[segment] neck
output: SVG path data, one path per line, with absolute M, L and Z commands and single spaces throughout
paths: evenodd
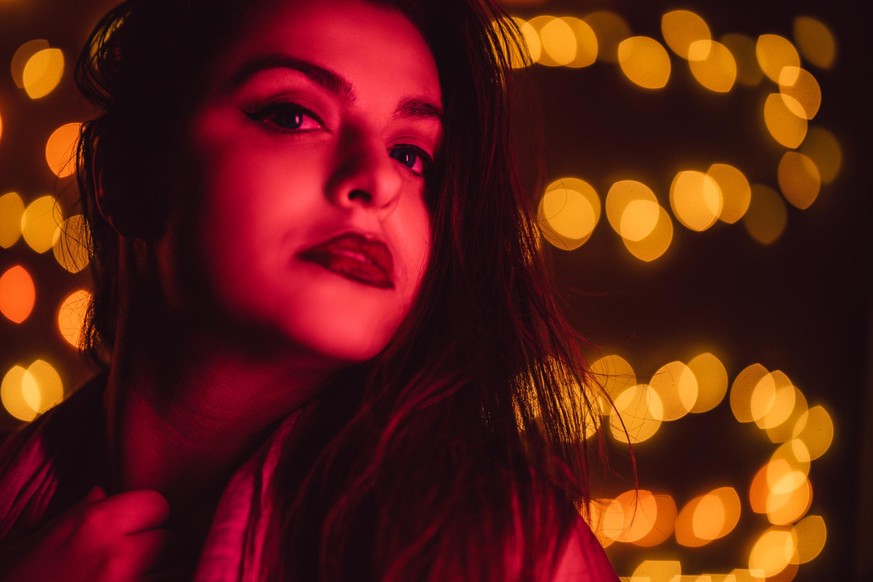
M 249 346 L 240 347 L 211 335 L 162 330 L 160 341 L 143 340 L 156 336 L 131 325 L 118 325 L 130 333 L 119 336 L 115 344 L 107 393 L 107 406 L 112 490 L 154 489 L 162 493 L 170 503 L 175 527 L 195 538 L 205 531 L 223 488 L 232 474 L 270 434 L 278 422 L 310 400 L 330 377 L 337 367 L 305 353 L 289 349 L 255 353 Z

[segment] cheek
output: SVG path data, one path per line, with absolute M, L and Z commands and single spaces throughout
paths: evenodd
M 289 164 L 272 163 L 270 155 L 236 151 L 230 148 L 214 153 L 203 163 L 202 200 L 196 235 L 198 254 L 210 291 L 218 303 L 231 310 L 267 318 L 285 299 L 289 264 L 295 242 L 305 235 L 323 213 L 319 183 L 314 172 L 301 173 L 289 171 Z M 314 167 L 315 160 L 301 160 L 305 167 Z
M 432 235 L 429 212 L 423 200 L 410 197 L 410 202 L 398 206 L 396 221 L 396 233 L 392 233 L 397 241 L 396 246 L 402 254 L 402 261 L 404 265 L 407 290 L 406 294 L 412 299 L 417 295 L 419 288 L 430 261 L 431 239 Z

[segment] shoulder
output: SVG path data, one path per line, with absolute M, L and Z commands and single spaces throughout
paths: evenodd
M 559 554 L 558 565 L 552 582 L 616 582 L 618 578 L 603 549 L 586 522 L 580 516 L 575 521 L 563 549 Z

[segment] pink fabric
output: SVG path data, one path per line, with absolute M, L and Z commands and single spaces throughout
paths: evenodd
M 281 450 L 296 422 L 296 416 L 292 416 L 284 421 L 271 438 L 251 459 L 238 470 L 227 485 L 218 506 L 196 571 L 195 582 L 259 582 L 267 576 L 262 571 L 262 553 L 267 534 L 268 518 L 272 513 L 271 500 L 267 490 L 281 454 Z

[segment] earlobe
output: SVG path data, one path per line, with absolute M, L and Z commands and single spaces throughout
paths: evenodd
M 128 191 L 112 178 L 112 173 L 104 169 L 96 173 L 94 186 L 96 206 L 102 218 L 121 236 L 129 238 L 138 238 L 149 239 L 154 232 L 154 210 L 152 201 L 148 199 L 143 200 L 136 192 Z

